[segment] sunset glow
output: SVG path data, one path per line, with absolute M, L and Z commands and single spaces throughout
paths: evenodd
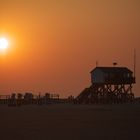
M 8 47 L 8 40 L 5 38 L 0 38 L 0 50 L 6 50 Z
M 102 0 L 59 0 L 55 1 L 51 0 L 2 0 L 0 4 L 0 11 L 1 15 L 0 20 L 0 37 L 2 37 L 0 42 L 0 66 L 2 75 L 0 80 L 1 90 L 0 88 L 2 94 L 8 94 L 12 92 L 25 92 L 27 91 L 37 93 L 44 93 L 48 92 L 59 93 L 61 97 L 66 97 L 70 94 L 77 96 L 83 89 L 91 84 L 89 72 L 95 67 L 97 61 L 99 66 L 112 66 L 113 62 L 117 62 L 118 66 L 125 66 L 132 70 L 133 70 L 133 48 L 136 47 L 137 61 L 140 61 L 140 7 L 140 1 L 136 0 L 106 0 L 108 1 Z M 137 83 L 134 91 L 138 97 L 140 94 L 140 89 L 138 85 L 140 84 L 140 74 L 137 73 L 140 71 L 140 67 L 136 62 L 136 75 Z

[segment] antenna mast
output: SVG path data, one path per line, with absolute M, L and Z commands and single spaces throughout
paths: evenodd
M 136 75 L 136 49 L 134 47 L 134 78 Z

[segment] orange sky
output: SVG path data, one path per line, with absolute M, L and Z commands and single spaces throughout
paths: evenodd
M 133 69 L 133 49 L 136 48 L 137 52 L 137 83 L 135 87 L 135 95 L 140 97 L 140 90 L 138 87 L 140 84 L 140 77 L 139 73 L 140 69 L 138 62 L 140 58 L 140 2 L 139 0 L 71 0 L 0 0 L 0 37 L 4 36 L 8 38 L 10 43 L 10 47 L 5 54 L 0 54 L 0 93 L 5 94 L 13 92 L 23 92 L 27 91 L 36 93 L 41 92 L 43 93 L 47 91 L 49 92 L 58 93 L 63 97 L 71 94 L 76 95 L 86 87 L 90 85 L 90 76 L 89 72 L 95 67 L 96 60 L 98 60 L 100 66 L 112 66 L 112 62 L 117 61 L 120 66 L 126 66 Z

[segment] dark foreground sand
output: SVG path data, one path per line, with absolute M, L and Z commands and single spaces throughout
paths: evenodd
M 140 104 L 130 105 L 98 105 L 100 106 L 94 105 L 75 105 L 61 104 L 59 105 L 33 106 L 9 107 L 1 105 L 0 108 L 0 140 L 60 140 L 104 140 L 140 140 Z

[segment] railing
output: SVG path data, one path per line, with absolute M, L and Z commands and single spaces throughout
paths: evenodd
M 119 77 L 115 78 L 105 78 L 105 83 L 119 84 L 132 84 L 136 83 L 135 78 L 136 77 Z

